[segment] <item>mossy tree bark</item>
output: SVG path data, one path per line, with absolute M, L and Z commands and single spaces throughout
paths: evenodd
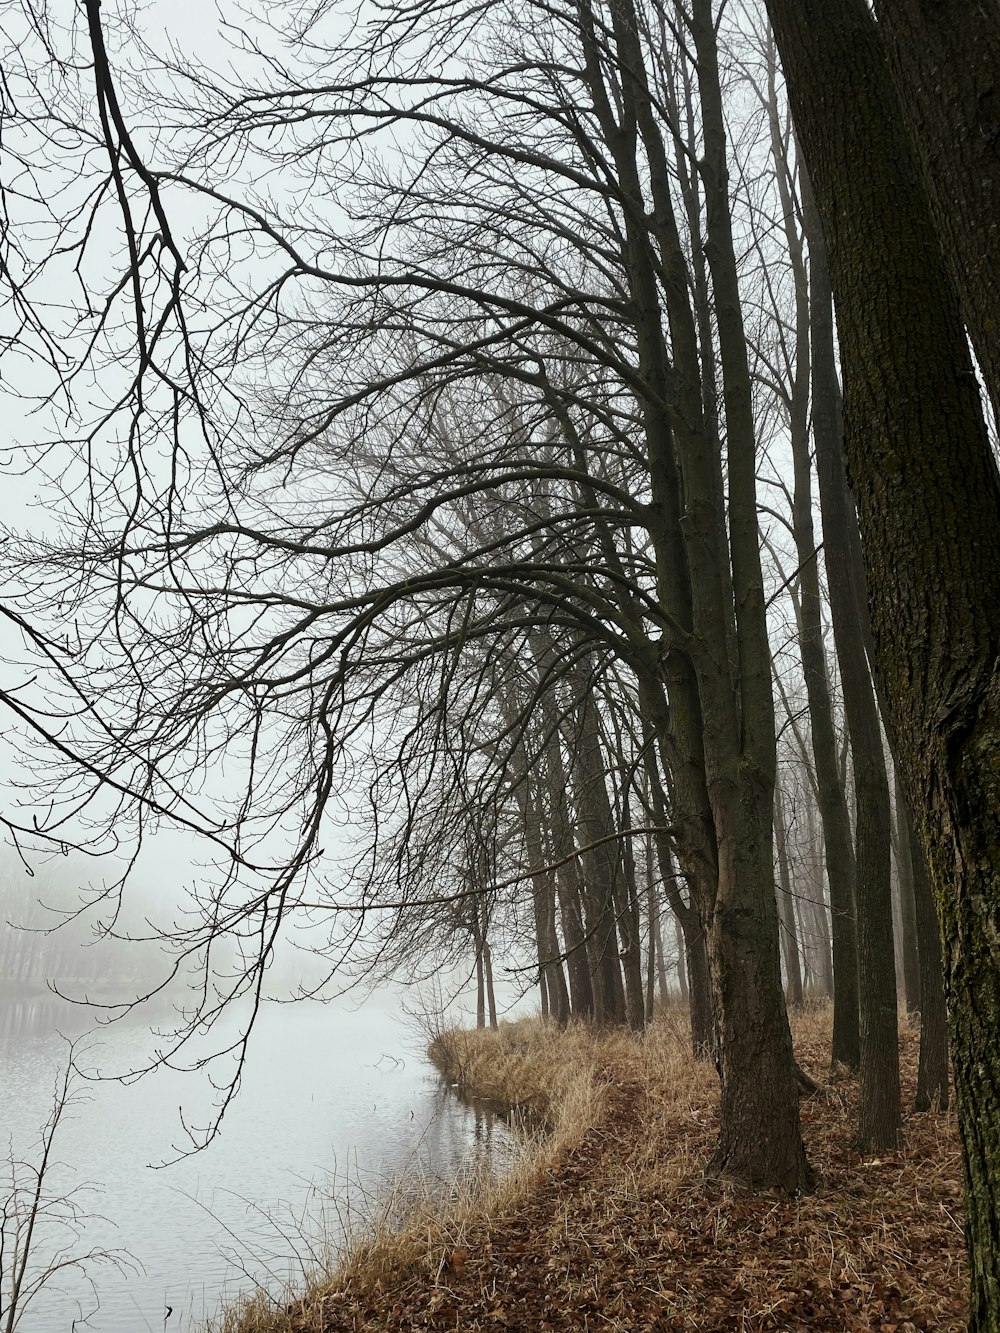
M 967 1185 L 967 1228 L 972 1282 L 970 1328 L 975 1333 L 1000 1331 L 1000 671 L 1000 489 L 957 300 L 943 261 L 916 155 L 908 137 L 875 26 L 863 0 L 769 0 L 796 122 L 828 242 L 845 384 L 845 441 L 864 545 L 876 658 L 895 736 L 904 783 L 927 849 L 942 930 L 954 1069 Z

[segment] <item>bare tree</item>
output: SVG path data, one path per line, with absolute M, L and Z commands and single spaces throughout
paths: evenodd
M 78 1099 L 74 1086 L 73 1046 L 69 1048 L 66 1065 L 56 1078 L 50 1112 L 31 1157 L 19 1157 L 11 1144 L 6 1159 L 5 1193 L 0 1201 L 0 1320 L 5 1333 L 13 1333 L 42 1292 L 59 1286 L 70 1277 L 87 1292 L 90 1306 L 75 1323 L 87 1325 L 100 1308 L 93 1272 L 107 1266 L 123 1271 L 133 1266 L 127 1251 L 120 1249 L 87 1248 L 82 1238 L 85 1223 L 95 1215 L 86 1196 L 95 1190 L 86 1184 L 66 1187 L 57 1179 L 65 1169 L 56 1158 L 60 1127 Z
M 337 797 L 374 764 L 373 816 L 405 829 L 418 777 L 392 785 L 393 766 L 378 763 L 391 730 L 395 771 L 430 772 L 465 645 L 543 626 L 568 677 L 591 658 L 631 672 L 669 802 L 671 838 L 710 955 L 722 1112 L 714 1170 L 748 1183 L 801 1191 L 812 1179 L 801 1142 L 795 1068 L 782 990 L 772 855 L 775 738 L 756 494 L 758 440 L 729 187 L 729 158 L 713 6 L 546 5 L 478 11 L 450 1 L 430 7 L 418 34 L 403 9 L 380 10 L 339 50 L 327 39 L 332 10 L 321 4 L 291 40 L 316 63 L 308 78 L 280 48 L 244 79 L 169 63 L 152 89 L 163 128 L 148 166 L 107 104 L 128 177 L 121 191 L 153 200 L 148 228 L 127 227 L 137 356 L 123 389 L 84 438 L 114 443 L 106 487 L 86 491 L 71 538 L 27 553 L 45 563 L 50 615 L 76 616 L 82 642 L 69 674 L 91 706 L 71 735 L 94 770 L 143 775 L 166 813 L 178 812 L 204 769 L 250 774 L 220 810 L 214 835 L 235 841 L 237 868 L 209 891 L 199 923 L 177 936 L 182 953 L 208 949 L 221 930 L 247 942 L 246 966 L 225 988 L 209 988 L 194 1021 L 210 1020 L 235 993 L 259 998 L 263 971 L 287 913 L 325 904 L 343 957 L 373 904 L 339 895 L 320 862 Z M 619 921 L 635 923 L 625 851 L 599 855 L 591 838 L 584 925 L 608 974 L 595 1007 L 620 1014 L 610 955 Z M 568 770 L 577 812 L 619 836 L 590 738 L 586 762 Z M 180 247 L 152 225 L 164 200 L 184 199 L 203 230 Z M 504 513 L 503 532 L 465 524 L 471 496 L 478 511 Z M 585 690 L 572 690 L 580 736 L 595 734 Z M 415 532 L 450 554 L 414 563 Z

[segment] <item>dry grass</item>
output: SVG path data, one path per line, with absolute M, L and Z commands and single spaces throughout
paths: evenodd
M 461 1091 L 508 1107 L 519 1129 L 512 1158 L 501 1176 L 483 1169 L 456 1182 L 445 1198 L 434 1184 L 409 1172 L 384 1192 L 355 1208 L 353 1233 L 325 1270 L 316 1264 L 303 1292 L 289 1292 L 279 1299 L 262 1292 L 244 1299 L 210 1325 L 210 1333 L 321 1333 L 331 1302 L 367 1297 L 377 1300 L 405 1275 L 435 1279 L 444 1256 L 460 1252 L 472 1229 L 508 1216 L 570 1145 L 579 1142 L 602 1113 L 604 1089 L 598 1072 L 606 1048 L 629 1045 L 626 1038 L 596 1040 L 590 1029 L 578 1024 L 564 1033 L 532 1020 L 502 1025 L 497 1031 L 446 1029 L 432 1037 L 428 1053 L 444 1079 Z
M 553 1130 L 548 1139 L 530 1135 L 508 1178 L 474 1181 L 451 1199 L 419 1204 L 401 1226 L 384 1224 L 351 1245 L 334 1273 L 317 1281 L 307 1296 L 277 1311 L 258 1305 L 230 1317 L 224 1333 L 363 1333 L 403 1329 L 522 1330 L 814 1330 L 957 1333 L 965 1327 L 960 1167 L 954 1119 L 936 1112 L 907 1118 L 905 1149 L 875 1160 L 861 1158 L 850 1149 L 856 1116 L 857 1082 L 829 1072 L 830 1010 L 821 1007 L 801 1014 L 794 1023 L 798 1060 L 824 1087 L 803 1105 L 804 1135 L 821 1183 L 815 1195 L 797 1200 L 747 1196 L 723 1186 L 706 1187 L 702 1173 L 716 1130 L 717 1085 L 712 1068 L 689 1058 L 683 1022 L 668 1011 L 642 1038 L 572 1028 L 564 1034 L 537 1021 L 505 1025 L 497 1032 L 445 1032 L 435 1037 L 434 1055 L 451 1083 L 515 1105 Z M 917 1032 L 903 1030 L 902 1063 L 905 1095 L 912 1099 L 917 1049 Z
M 507 1108 L 515 1116 L 556 1136 L 555 1147 L 579 1137 L 600 1111 L 600 1071 L 632 1043 L 627 1037 L 600 1036 L 583 1024 L 575 1024 L 563 1031 L 534 1019 L 502 1024 L 497 1030 L 448 1029 L 432 1038 L 427 1054 L 444 1079 L 462 1093 L 469 1093 Z

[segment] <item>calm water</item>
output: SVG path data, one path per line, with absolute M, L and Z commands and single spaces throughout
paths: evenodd
M 98 1184 L 100 1192 L 81 1201 L 92 1216 L 77 1248 L 125 1247 L 139 1267 L 123 1276 L 106 1267 L 96 1274 L 100 1307 L 85 1326 L 103 1333 L 193 1330 L 239 1290 L 284 1283 L 323 1230 L 336 1239 L 344 1219 L 362 1217 L 374 1198 L 385 1198 L 387 1182 L 428 1177 L 444 1182 L 483 1155 L 501 1166 L 511 1142 L 501 1124 L 451 1098 L 421 1057 L 418 1042 L 394 1011 L 369 1004 L 358 1010 L 300 1005 L 269 1007 L 260 1017 L 239 1097 L 227 1112 L 220 1137 L 201 1154 L 158 1171 L 148 1165 L 169 1158 L 180 1137 L 178 1106 L 195 1125 L 206 1115 L 207 1100 L 193 1076 L 164 1070 L 126 1087 L 118 1083 L 86 1084 L 86 1098 L 60 1130 L 58 1188 Z M 21 1031 L 0 1037 L 2 1134 L 26 1157 L 51 1104 L 52 1083 L 65 1051 L 49 1010 L 27 1015 Z M 19 1326 L 26 1333 L 71 1333 L 74 1320 L 93 1307 L 86 1289 L 71 1272 L 59 1293 L 42 1294 Z M 148 1033 L 136 1024 L 103 1029 L 91 1060 L 108 1069 L 128 1069 L 150 1049 Z

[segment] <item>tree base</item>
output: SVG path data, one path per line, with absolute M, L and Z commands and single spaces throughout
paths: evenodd
M 765 1165 L 758 1160 L 748 1161 L 745 1155 L 720 1144 L 706 1168 L 704 1177 L 709 1181 L 726 1182 L 750 1193 L 758 1194 L 776 1191 L 788 1197 L 799 1197 L 814 1192 L 817 1181 L 817 1174 L 808 1161 L 803 1148 L 789 1152 L 784 1160 Z

